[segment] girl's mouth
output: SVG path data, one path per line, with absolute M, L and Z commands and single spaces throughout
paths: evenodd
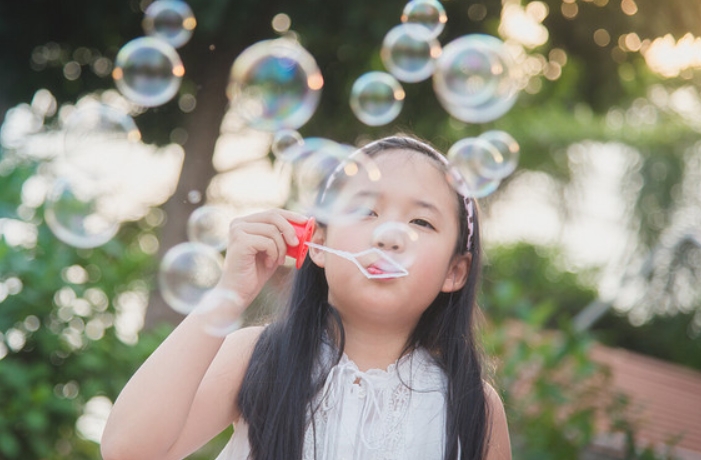
M 372 265 L 366 268 L 367 272 L 371 274 L 372 275 L 380 275 L 386 273 L 383 269 L 376 265 Z

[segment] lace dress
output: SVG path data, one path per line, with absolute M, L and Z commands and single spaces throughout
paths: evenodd
M 446 380 L 445 375 L 426 351 L 419 349 L 405 356 L 386 370 L 375 369 L 363 372 L 344 354 L 340 362 L 331 369 L 323 390 L 317 398 L 318 409 L 312 422 L 308 423 L 305 436 L 303 460 L 443 460 L 445 437 L 445 396 Z M 246 460 L 250 452 L 247 424 L 242 420 L 235 425 L 234 434 L 216 460 Z

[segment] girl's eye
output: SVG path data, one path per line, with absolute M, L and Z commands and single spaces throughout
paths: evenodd
M 369 208 L 361 207 L 356 208 L 352 209 L 351 214 L 358 217 L 373 217 L 377 216 L 376 212 Z
M 410 222 L 413 224 L 430 229 L 435 230 L 435 227 L 429 222 L 423 219 L 414 219 Z

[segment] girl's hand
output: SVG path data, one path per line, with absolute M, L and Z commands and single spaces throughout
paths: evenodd
M 259 293 L 263 286 L 276 270 L 278 266 L 284 263 L 288 245 L 295 246 L 299 243 L 293 226 L 288 221 L 303 223 L 307 220 L 306 216 L 290 211 L 275 209 L 235 219 L 231 222 L 229 230 L 229 239 L 224 264 L 223 273 L 217 287 L 223 289 L 233 291 L 240 296 L 245 305 L 249 305 Z

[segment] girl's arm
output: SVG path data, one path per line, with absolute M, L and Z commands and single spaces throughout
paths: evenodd
M 485 387 L 486 401 L 488 408 L 490 427 L 486 460 L 512 460 L 512 455 L 507 420 L 502 401 L 495 389 L 485 381 Z
M 294 245 L 298 242 L 294 230 L 287 220 L 303 222 L 305 217 L 278 209 L 238 219 L 232 222 L 223 273 L 216 289 L 236 292 L 242 301 L 234 302 L 225 296 L 206 295 L 193 313 L 187 316 L 169 336 L 144 363 L 129 381 L 116 401 L 107 422 L 101 444 L 102 455 L 105 460 L 160 460 L 181 459 L 201 446 L 237 419 L 239 415 L 236 400 L 253 348 L 261 331 L 260 327 L 243 329 L 229 335 L 226 339 L 206 333 L 205 316 L 198 313 L 215 307 L 229 309 L 228 317 L 240 315 L 256 296 L 278 266 L 284 262 L 287 244 Z

